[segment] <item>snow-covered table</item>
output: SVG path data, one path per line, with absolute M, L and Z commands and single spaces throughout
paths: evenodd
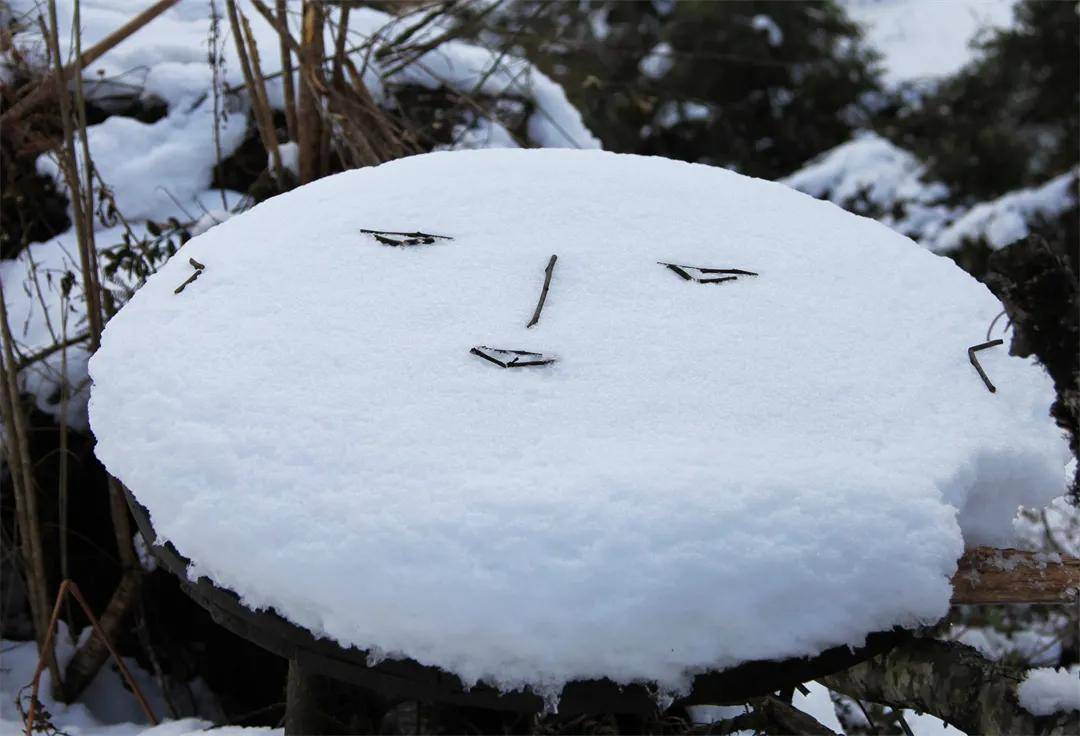
M 679 696 L 731 672 L 769 671 L 768 661 L 834 667 L 873 633 L 935 621 L 949 607 L 950 577 L 966 544 L 1009 544 L 1016 506 L 1042 504 L 1061 493 L 1067 446 L 1048 414 L 1054 389 L 1041 367 L 993 345 L 971 354 L 1002 307 L 990 293 L 956 266 L 876 223 L 775 184 L 704 166 L 606 153 L 544 150 L 436 153 L 331 177 L 266 202 L 190 241 L 110 322 L 90 367 L 94 382 L 90 411 L 99 456 L 148 511 L 143 530 L 169 542 L 175 570 L 214 600 L 232 590 L 226 607 L 256 628 L 288 627 L 275 651 L 332 653 L 354 671 L 432 682 L 431 697 L 482 682 L 504 691 L 531 688 L 521 706 L 555 701 L 568 683 L 603 680 Z

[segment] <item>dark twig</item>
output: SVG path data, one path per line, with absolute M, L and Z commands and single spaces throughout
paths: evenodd
M 545 278 L 539 300 L 531 319 L 525 327 L 530 328 L 537 324 L 540 318 L 548 293 L 552 277 L 555 264 L 557 260 L 557 255 L 553 254 L 550 258 L 545 270 Z
M 985 340 L 990 341 L 990 336 L 994 327 L 998 321 L 1002 316 L 1006 315 L 1006 310 L 1002 310 L 992 321 L 989 326 L 987 332 Z M 1006 332 L 1011 324 L 1011 319 L 1008 319 L 1005 328 Z
M 706 284 L 713 284 L 736 280 L 740 276 L 758 276 L 758 273 L 741 269 L 727 268 L 711 268 L 682 265 L 665 262 L 658 262 L 685 280 Z M 715 278 L 705 278 L 701 276 L 695 276 L 690 272 L 696 272 L 703 275 L 722 275 Z
M 421 238 L 425 239 L 430 238 L 433 240 L 455 240 L 449 236 L 438 236 L 434 235 L 430 232 L 421 232 L 418 230 L 415 232 L 397 232 L 393 230 L 368 230 L 364 228 L 359 229 L 367 236 L 401 236 L 404 238 Z
M 478 346 L 471 349 L 470 353 L 482 358 L 503 368 L 513 368 L 545 365 L 555 362 L 555 357 L 545 357 L 540 353 L 518 350 L 499 349 L 486 346 Z M 501 360 L 495 355 L 514 356 L 511 360 Z M 527 360 L 530 356 L 539 360 Z
M 978 361 L 975 353 L 978 351 L 1003 344 L 1003 339 L 998 339 L 979 344 L 968 348 L 968 353 L 969 359 L 988 389 L 992 393 L 996 393 L 996 388 L 992 383 Z
M 193 258 L 189 258 L 189 263 L 196 269 L 192 275 L 174 290 L 175 295 L 181 293 L 186 287 L 188 285 L 196 280 L 201 274 L 205 268 L 205 266 Z

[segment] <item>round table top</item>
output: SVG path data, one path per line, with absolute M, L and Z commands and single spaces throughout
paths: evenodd
M 149 511 L 156 533 L 192 562 L 189 573 L 236 592 L 249 609 L 269 608 L 314 634 L 385 657 L 408 657 L 476 682 L 555 693 L 572 680 L 650 681 L 678 693 L 694 673 L 861 644 L 868 633 L 935 620 L 947 611 L 951 575 L 964 544 L 1006 542 L 1017 504 L 1037 505 L 1060 493 L 1067 447 L 1048 414 L 1054 388 L 1042 368 L 995 345 L 970 354 L 1001 307 L 988 290 L 953 264 L 880 225 L 776 184 L 705 166 L 596 152 L 511 150 L 428 154 L 330 177 L 265 202 L 189 241 L 110 322 L 90 367 L 94 382 L 90 412 L 99 457 Z

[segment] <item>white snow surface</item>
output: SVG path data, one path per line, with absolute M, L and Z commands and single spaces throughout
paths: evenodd
M 1027 711 L 1037 716 L 1045 716 L 1064 711 L 1080 710 L 1080 667 L 1073 667 L 1069 669 L 1045 667 L 1030 670 L 1018 687 L 1019 702 Z
M 971 40 L 992 29 L 1008 27 L 1012 23 L 1014 0 L 847 0 L 844 4 L 849 15 L 862 25 L 868 42 L 883 54 L 882 66 L 886 83 L 896 84 L 901 82 L 934 79 L 956 72 L 972 58 Z
M 673 691 L 686 687 L 689 673 L 861 643 L 870 631 L 934 621 L 948 611 L 951 575 L 965 544 L 1007 542 L 1018 505 L 1039 505 L 1062 492 L 1067 445 L 1047 413 L 1055 392 L 1042 367 L 997 348 L 980 352 L 980 362 L 1000 389 L 991 395 L 967 360 L 1002 305 L 955 265 L 877 223 L 772 183 L 697 164 L 586 151 L 488 150 L 436 153 L 336 175 L 269 200 L 190 240 L 109 323 L 89 368 L 94 382 L 89 412 L 100 458 L 149 508 L 157 531 L 194 562 L 190 571 L 236 591 L 251 608 L 270 607 L 317 634 L 511 688 L 528 683 L 551 695 L 572 678 L 650 679 Z M 469 353 L 479 345 L 557 355 L 552 365 L 504 370 Z M 657 261 L 757 272 L 720 285 L 686 282 Z M 360 228 L 430 232 L 454 237 L 428 246 L 388 247 L 361 233 Z M 527 330 L 551 254 L 559 255 L 539 325 Z M 173 289 L 190 275 L 189 256 L 206 265 L 203 276 L 178 296 Z

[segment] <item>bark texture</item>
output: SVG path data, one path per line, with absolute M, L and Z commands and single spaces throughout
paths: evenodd
M 1027 712 L 1018 702 L 1017 687 L 1022 679 L 1022 671 L 987 660 L 973 648 L 961 644 L 930 639 L 913 640 L 838 674 L 822 678 L 821 683 L 836 691 L 855 698 L 930 713 L 968 733 L 990 736 L 1001 734 L 1031 734 L 1060 735 L 1080 733 L 1080 713 L 1075 711 L 1039 718 Z

